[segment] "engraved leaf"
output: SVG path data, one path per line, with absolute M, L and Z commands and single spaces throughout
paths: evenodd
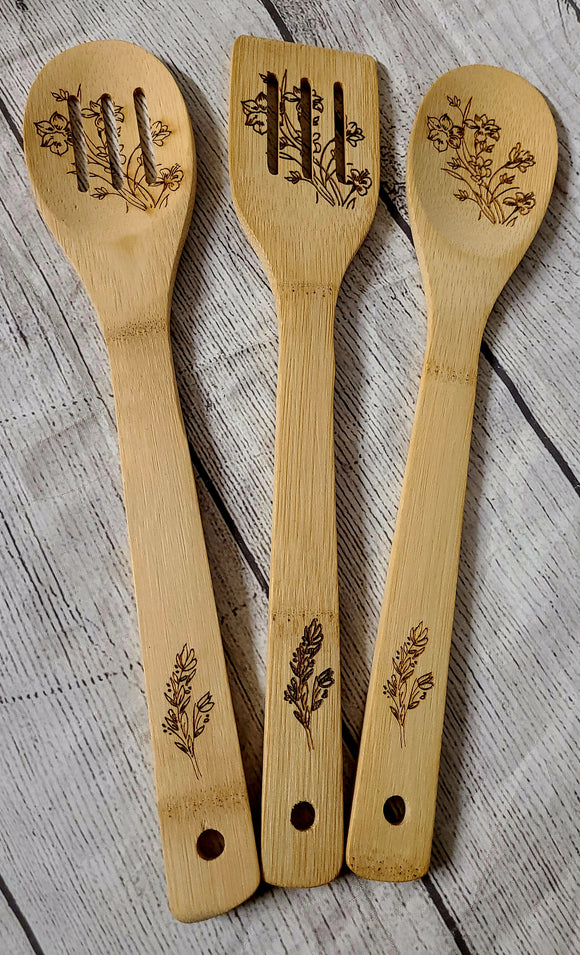
M 198 701 L 196 705 L 198 710 L 203 713 L 208 713 L 215 705 L 213 700 L 209 692 L 206 692 Z
M 400 744 L 402 748 L 406 745 L 405 726 L 408 711 L 416 708 L 425 697 L 434 684 L 433 674 L 429 672 L 414 679 L 409 690 L 409 684 L 417 664 L 417 658 L 425 651 L 428 641 L 429 631 L 422 621 L 416 627 L 412 627 L 407 638 L 395 653 L 392 659 L 394 672 L 383 686 L 383 693 L 393 700 L 394 705 L 389 704 L 390 711 L 399 725 Z
M 317 618 L 313 619 L 305 628 L 299 644 L 293 652 L 289 665 L 293 675 L 284 692 L 284 701 L 294 706 L 293 715 L 304 728 L 309 748 L 313 746 L 310 724 L 312 714 L 319 708 L 328 696 L 329 689 L 335 682 L 334 674 L 331 668 L 324 669 L 318 675 L 314 675 L 315 658 L 321 649 L 324 637 L 322 627 Z M 313 675 L 312 690 L 310 691 L 309 682 Z

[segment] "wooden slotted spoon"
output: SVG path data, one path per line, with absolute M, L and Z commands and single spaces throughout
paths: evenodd
M 264 265 L 274 293 L 279 323 L 279 353 L 262 811 L 262 861 L 264 878 L 273 884 L 303 886 L 326 883 L 338 873 L 343 860 L 343 818 L 339 638 L 334 471 L 333 416 L 334 360 L 333 339 L 334 309 L 344 272 L 368 231 L 376 209 L 379 180 L 379 122 L 376 65 L 371 57 L 242 36 L 233 47 L 230 110 L 230 174 L 234 202 L 245 232 Z
M 486 321 L 495 301 L 538 230 L 549 201 L 557 164 L 557 136 L 551 113 L 539 92 L 520 76 L 488 65 L 457 68 L 438 79 L 425 95 L 414 123 L 408 151 L 407 192 L 412 229 L 427 300 L 428 324 L 426 353 L 388 573 L 368 694 L 347 845 L 347 864 L 359 875 L 376 880 L 403 881 L 419 878 L 428 870 L 434 821 L 440 749 L 479 350 Z
M 24 125 L 26 159 L 37 202 L 47 224 L 82 279 L 99 316 L 108 351 L 115 401 L 122 469 L 155 767 L 158 804 L 170 908 L 179 920 L 196 921 L 225 911 L 251 895 L 259 881 L 259 866 L 190 457 L 175 380 L 169 336 L 171 295 L 178 262 L 190 220 L 195 192 L 195 146 L 186 106 L 171 73 L 154 57 L 133 44 L 117 41 L 98 41 L 77 46 L 56 57 L 42 69 L 28 96 Z M 145 92 L 154 154 L 146 171 L 147 147 L 142 152 L 133 93 L 140 89 Z M 115 122 L 106 134 L 105 103 L 110 95 Z M 73 133 L 76 128 L 76 165 L 73 156 Z M 121 152 L 115 153 L 115 125 Z

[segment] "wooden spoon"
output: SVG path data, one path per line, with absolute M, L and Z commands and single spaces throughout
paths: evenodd
M 174 374 L 169 333 L 171 296 L 177 265 L 192 213 L 195 189 L 195 146 L 186 106 L 171 73 L 153 56 L 129 42 L 101 41 L 79 45 L 56 57 L 43 68 L 29 93 L 24 122 L 26 159 L 37 202 L 48 225 L 82 279 L 99 316 L 108 351 L 115 399 L 125 497 L 154 756 L 158 804 L 170 908 L 181 921 L 197 921 L 225 911 L 247 898 L 259 883 L 259 867 L 195 486 Z M 152 123 L 141 121 L 142 135 L 153 137 L 141 150 L 137 111 L 143 116 L 142 93 L 134 106 L 134 91 L 144 91 Z
M 376 880 L 403 881 L 419 878 L 428 870 L 434 820 L 440 748 L 479 351 L 485 323 L 494 302 L 538 230 L 550 199 L 557 163 L 557 136 L 551 113 L 539 92 L 521 77 L 493 66 L 473 66 L 457 68 L 438 79 L 424 97 L 414 124 L 408 151 L 407 190 L 412 229 L 427 298 L 428 326 L 426 353 L 389 567 L 368 694 L 347 847 L 347 864 L 359 875 Z
M 235 42 L 232 61 L 230 115 L 230 174 L 234 202 L 244 230 L 266 269 L 274 293 L 279 321 L 279 352 L 262 811 L 262 862 L 265 881 L 280 885 L 305 886 L 326 883 L 339 872 L 343 858 L 343 815 L 339 629 L 334 476 L 333 408 L 334 368 L 333 329 L 336 298 L 345 270 L 368 231 L 376 209 L 379 180 L 379 123 L 376 63 L 371 57 L 243 36 Z

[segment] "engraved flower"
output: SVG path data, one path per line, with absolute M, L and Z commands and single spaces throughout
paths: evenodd
M 95 101 L 90 101 L 89 106 L 81 109 L 81 115 L 85 118 L 93 118 L 96 126 L 101 134 L 104 130 L 104 122 L 101 103 L 102 97 L 100 97 Z M 124 120 L 124 116 L 123 107 L 117 105 L 113 102 L 113 111 L 117 129 L 117 134 L 120 135 L 120 127 Z
M 324 107 L 322 97 L 317 93 L 315 89 L 312 89 L 311 94 L 311 101 L 312 109 L 318 112 L 323 112 Z M 285 101 L 300 103 L 302 95 L 301 88 L 294 85 L 292 92 L 285 92 L 284 97 Z
M 474 136 L 475 143 L 480 145 L 485 143 L 486 139 L 490 138 L 496 141 L 499 139 L 500 129 L 496 124 L 494 119 L 488 119 L 487 114 L 478 115 L 476 114 L 473 119 L 465 119 L 465 125 L 469 128 L 475 131 Z
M 347 124 L 345 136 L 347 142 L 354 147 L 365 138 L 361 128 L 353 120 Z
M 261 134 L 266 134 L 266 127 L 267 97 L 264 92 L 260 92 L 254 100 L 250 99 L 242 102 L 242 108 L 246 117 L 244 125 L 253 127 L 255 131 Z
M 372 184 L 372 179 L 368 169 L 358 170 L 353 167 L 346 181 L 350 184 L 359 196 L 363 196 L 367 194 Z
M 58 102 L 68 102 L 70 94 L 67 90 L 60 88 L 57 92 L 53 91 L 51 94 L 54 99 Z M 80 93 L 80 86 L 79 88 L 79 95 Z
M 522 192 L 516 192 L 515 196 L 506 198 L 503 200 L 503 204 L 509 207 L 514 207 L 513 212 L 517 211 L 520 215 L 525 216 L 533 209 L 536 203 L 534 193 L 525 194 Z
M 197 702 L 197 708 L 204 714 L 208 713 L 213 708 L 214 704 L 210 693 L 206 692 Z M 204 722 L 209 721 L 207 716 Z
M 151 134 L 153 143 L 158 146 L 162 146 L 171 133 L 167 125 L 164 124 L 160 121 L 156 121 L 151 124 Z
M 483 155 L 480 154 L 476 156 L 470 156 L 468 163 L 472 171 L 473 178 L 480 181 L 491 176 L 491 171 L 492 159 L 485 159 Z
M 179 164 L 174 164 L 171 168 L 166 167 L 161 169 L 159 173 L 159 177 L 155 184 L 160 184 L 172 191 L 174 191 L 178 189 L 183 178 L 183 170 Z
M 66 153 L 72 141 L 70 131 L 69 121 L 61 114 L 55 111 L 48 121 L 42 121 L 34 124 L 38 135 L 41 136 L 41 147 L 47 148 L 55 154 L 61 156 Z
M 446 151 L 449 146 L 453 148 L 459 148 L 463 134 L 462 127 L 455 125 L 449 115 L 445 113 L 439 118 L 431 116 L 427 120 L 428 130 L 429 128 L 428 138 L 439 152 Z
M 298 183 L 302 178 L 302 174 L 297 170 L 290 170 L 288 175 L 284 178 L 288 181 L 294 184 Z
M 523 172 L 536 163 L 533 155 L 529 151 L 521 149 L 521 143 L 518 142 L 510 151 L 508 161 L 505 165 L 510 168 L 516 168 Z

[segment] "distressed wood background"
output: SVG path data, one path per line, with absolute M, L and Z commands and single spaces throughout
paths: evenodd
M 172 3 L 1 0 L 1 248 L 0 684 L 0 952 L 4 955 L 224 953 L 525 953 L 559 955 L 577 945 L 578 851 L 576 826 L 579 558 L 578 307 L 580 9 L 576 0 L 407 0 L 211 0 L 176 0 Z M 47 59 L 79 41 L 113 36 L 139 42 L 173 70 L 190 108 L 199 154 L 197 202 L 174 294 L 173 342 L 253 809 L 259 815 L 276 365 L 276 324 L 268 283 L 239 226 L 230 201 L 227 167 L 227 101 L 230 47 L 239 32 L 369 52 L 379 60 L 384 180 L 376 220 L 342 287 L 337 314 L 336 452 L 343 664 L 345 784 L 348 808 L 373 645 L 425 342 L 424 300 L 409 231 L 404 191 L 405 150 L 421 95 L 438 75 L 462 63 L 487 62 L 520 72 L 546 95 L 559 129 L 560 161 L 553 199 L 537 238 L 493 310 L 482 347 L 461 557 L 432 870 L 418 883 L 396 886 L 364 882 L 346 871 L 326 888 L 292 891 L 265 886 L 241 908 L 207 923 L 183 927 L 167 911 L 109 372 L 101 334 L 80 282 L 48 233 L 33 203 L 22 155 L 21 121 L 28 88 Z

